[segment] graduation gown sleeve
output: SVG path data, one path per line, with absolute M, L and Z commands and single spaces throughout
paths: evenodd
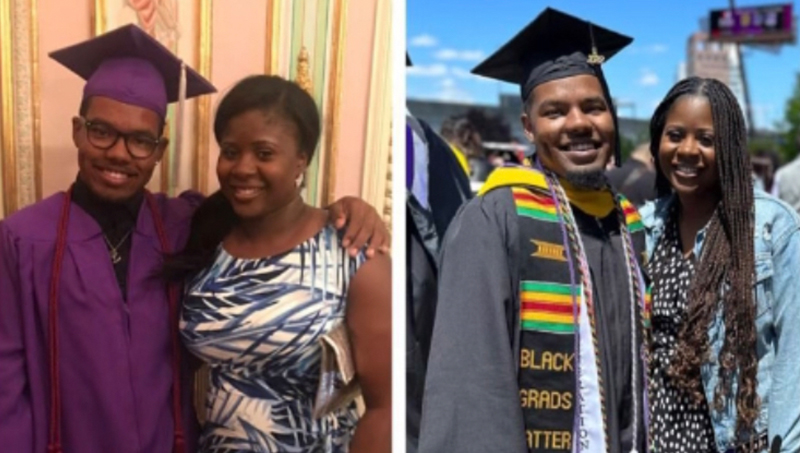
M 32 415 L 25 364 L 25 353 L 23 337 L 23 322 L 18 271 L 19 266 L 16 248 L 13 237 L 4 223 L 0 221 L 0 445 L 4 445 L 2 450 L 23 453 L 33 452 Z
M 519 238 L 516 215 L 510 189 L 497 189 L 480 198 L 473 199 L 460 210 L 448 229 L 441 253 L 438 301 L 425 386 L 419 453 L 483 453 L 491 451 L 507 453 L 526 453 L 523 418 L 520 404 L 514 351 L 517 333 L 513 326 L 517 321 L 513 314 L 518 306 L 517 295 L 518 266 L 510 265 L 518 262 Z
M 426 122 L 420 121 L 428 143 L 429 172 L 429 198 L 430 208 L 438 236 L 442 238 L 459 208 L 472 197 L 469 180 L 450 147 L 443 138 L 434 132 Z

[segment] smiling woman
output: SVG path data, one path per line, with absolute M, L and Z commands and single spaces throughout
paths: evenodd
M 695 205 L 710 205 L 712 211 L 720 197 L 721 188 L 717 169 L 714 143 L 715 139 L 714 128 L 710 104 L 707 98 L 700 96 L 685 96 L 676 100 L 666 119 L 658 155 L 659 165 L 673 189 Z
M 221 150 L 216 169 L 221 189 L 197 209 L 187 247 L 169 260 L 165 271 L 174 280 L 188 279 L 180 326 L 186 347 L 209 365 L 211 378 L 207 399 L 206 427 L 200 439 L 201 452 L 219 452 L 235 450 L 346 452 L 389 452 L 391 437 L 391 301 L 390 260 L 384 255 L 366 261 L 363 252 L 351 257 L 342 246 L 342 237 L 327 222 L 328 212 L 306 204 L 301 195 L 304 174 L 320 138 L 320 117 L 312 97 L 297 84 L 275 76 L 251 76 L 237 83 L 220 102 L 213 129 Z M 323 339 L 345 348 L 352 343 L 352 353 L 340 357 L 353 367 L 366 405 L 363 414 L 352 398 L 319 414 L 317 390 L 322 387 Z M 345 339 L 337 343 L 332 332 L 346 332 Z
M 650 373 L 651 385 L 652 440 L 657 450 L 690 451 L 764 450 L 768 445 L 779 446 L 771 451 L 797 452 L 800 411 L 797 406 L 784 404 L 800 398 L 800 387 L 796 383 L 800 368 L 795 347 L 800 341 L 795 330 L 782 327 L 800 324 L 800 295 L 796 276 L 800 265 L 800 219 L 790 207 L 753 187 L 752 170 L 746 146 L 744 116 L 731 90 L 715 79 L 689 78 L 676 84 L 659 105 L 651 121 L 651 151 L 658 171 L 657 182 L 660 200 L 642 209 L 643 221 L 648 230 L 649 274 L 652 279 L 652 333 Z
M 314 155 L 320 135 L 320 120 L 314 100 L 297 85 L 276 77 L 270 79 L 257 77 L 242 80 L 225 98 L 219 107 L 215 121 L 215 135 L 220 145 L 220 158 L 217 165 L 217 173 L 222 191 L 231 202 L 236 213 L 241 218 L 262 217 L 266 214 L 284 208 L 289 202 L 303 203 L 302 199 L 297 196 L 307 168 Z

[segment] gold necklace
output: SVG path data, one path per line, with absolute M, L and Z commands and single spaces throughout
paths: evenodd
M 121 257 L 118 250 L 125 241 L 130 235 L 133 229 L 129 230 L 117 244 L 116 246 L 113 246 L 104 232 L 103 237 L 109 249 L 111 255 L 112 263 L 116 265 L 121 261 Z

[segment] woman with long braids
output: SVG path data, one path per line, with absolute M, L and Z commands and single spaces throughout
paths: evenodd
M 649 275 L 652 282 L 652 306 L 650 338 L 650 443 L 654 452 L 679 452 L 800 451 L 800 277 L 800 219 L 790 207 L 753 187 L 742 112 L 732 92 L 722 83 L 714 79 L 688 78 L 675 85 L 656 110 L 650 124 L 651 151 L 657 170 L 658 200 L 641 211 L 648 235 Z

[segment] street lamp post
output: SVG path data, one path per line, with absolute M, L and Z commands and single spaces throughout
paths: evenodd
M 740 42 L 735 42 L 734 44 L 739 65 L 740 74 L 742 81 L 745 106 L 745 112 L 747 116 L 748 126 L 748 137 L 752 139 L 755 132 L 755 125 L 753 119 L 752 105 L 750 99 L 749 91 L 741 48 Z M 729 0 L 730 7 L 732 12 L 736 9 L 735 4 L 735 0 Z

